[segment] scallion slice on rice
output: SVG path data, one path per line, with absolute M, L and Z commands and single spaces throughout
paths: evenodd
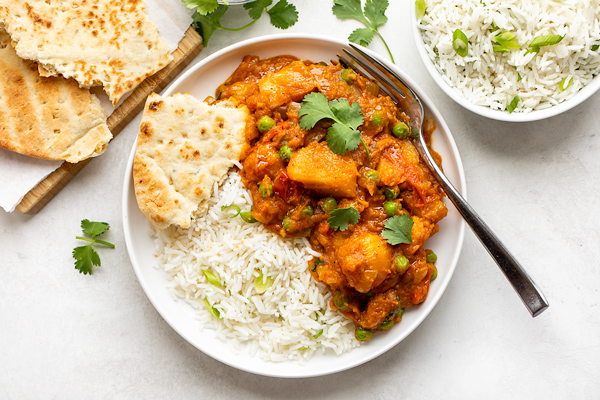
M 573 77 L 569 75 L 562 80 L 559 85 L 559 90 L 562 92 L 568 89 L 573 83 Z
M 515 110 L 520 100 L 518 96 L 515 96 L 510 103 L 507 108 L 510 114 L 511 113 Z
M 215 286 L 222 286 L 218 278 L 211 272 L 207 270 L 202 270 L 203 273 L 207 279 L 209 283 Z
M 564 37 L 560 35 L 544 35 L 542 36 L 538 36 L 533 39 L 529 46 L 531 52 L 539 52 L 540 47 L 554 45 L 559 43 Z
M 468 52 L 468 38 L 460 29 L 456 29 L 453 34 L 453 47 L 457 54 L 463 57 L 467 56 Z
M 416 18 L 419 19 L 423 18 L 425 14 L 426 4 L 425 5 L 425 0 L 416 0 L 415 2 Z

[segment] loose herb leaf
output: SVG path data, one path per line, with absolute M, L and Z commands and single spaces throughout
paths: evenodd
M 280 0 L 277 4 L 267 11 L 270 17 L 271 24 L 276 27 L 280 29 L 286 29 L 295 24 L 298 20 L 298 13 L 294 5 L 288 3 L 287 0 Z
M 321 119 L 330 119 L 334 121 L 333 125 L 328 129 L 327 138 L 327 143 L 333 152 L 340 155 L 344 155 L 349 150 L 355 150 L 361 142 L 370 158 L 369 150 L 366 145 L 362 140 L 360 132 L 357 128 L 364 123 L 364 117 L 360 105 L 356 102 L 350 105 L 347 99 L 332 100 L 329 103 L 326 96 L 322 93 L 310 93 L 304 97 L 299 111 L 300 125 L 301 128 L 307 130 L 312 129 Z
M 511 113 L 515 110 L 520 100 L 521 99 L 517 96 L 515 96 L 507 107 L 507 110 Z
M 395 245 L 403 243 L 412 243 L 411 231 L 414 223 L 411 217 L 406 214 L 401 215 L 396 215 L 388 219 L 384 224 L 384 229 L 381 235 L 390 245 Z
M 81 221 L 81 227 L 83 232 L 93 237 L 100 235 L 106 231 L 110 228 L 109 224 L 104 222 L 92 222 L 86 219 Z
M 332 229 L 344 231 L 348 229 L 348 224 L 356 224 L 360 217 L 360 213 L 353 207 L 346 208 L 339 208 L 334 210 L 330 213 L 330 217 L 327 221 Z
M 426 6 L 425 0 L 416 0 L 415 3 L 415 8 L 416 18 L 419 19 L 423 18 L 425 14 Z
M 258 0 L 243 5 L 252 21 L 238 28 L 232 28 L 226 27 L 221 24 L 221 19 L 228 9 L 229 5 L 223 0 L 224 5 L 218 4 L 217 0 L 182 0 L 183 4 L 189 8 L 197 8 L 193 16 L 194 26 L 201 35 L 205 46 L 215 31 L 220 29 L 230 31 L 240 31 L 252 25 L 260 18 L 264 11 L 268 13 L 270 18 L 271 24 L 280 29 L 286 29 L 296 23 L 298 19 L 298 14 L 295 6 L 291 4 L 286 0 L 281 0 L 269 9 L 268 7 L 272 5 L 272 0 Z
M 388 0 L 366 0 L 363 13 L 362 0 L 334 0 L 332 11 L 335 16 L 342 20 L 349 19 L 357 20 L 367 27 L 360 30 L 356 30 L 351 33 L 348 39 L 352 42 L 362 45 L 367 45 L 371 42 L 373 35 L 377 35 L 381 39 L 385 46 L 392 62 L 394 62 L 393 56 L 386 42 L 378 30 L 380 26 L 387 22 L 388 19 L 385 13 L 389 5 Z M 365 30 L 372 32 L 368 35 Z
M 108 246 L 108 247 L 115 248 L 114 244 L 95 238 L 107 231 L 110 227 L 108 223 L 102 222 L 92 222 L 86 219 L 81 221 L 82 232 L 92 237 L 84 237 L 76 236 L 77 239 L 91 242 L 87 245 L 74 248 L 72 254 L 75 260 L 75 268 L 84 274 L 93 274 L 93 266 L 100 266 L 101 264 L 100 258 L 93 246 L 96 243 Z
M 457 54 L 463 57 L 467 56 L 468 52 L 468 38 L 460 29 L 456 29 L 453 34 L 453 47 Z

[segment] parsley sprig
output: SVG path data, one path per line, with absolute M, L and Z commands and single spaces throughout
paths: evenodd
M 408 214 L 404 214 L 400 215 L 396 215 L 388 219 L 384 224 L 384 229 L 381 235 L 390 245 L 395 245 L 403 243 L 411 243 L 412 241 L 411 233 L 414 222 Z
M 357 101 L 350 105 L 347 99 L 337 99 L 328 102 L 327 97 L 322 93 L 308 93 L 302 101 L 299 113 L 301 128 L 307 130 L 312 129 L 321 119 L 330 119 L 334 121 L 333 125 L 329 127 L 326 139 L 328 145 L 335 154 L 343 155 L 349 150 L 355 150 L 361 142 L 367 152 L 368 157 L 370 158 L 370 153 L 368 148 L 362 138 L 360 132 L 357 128 L 364 123 L 364 117 L 360 106 Z
M 353 207 L 346 208 L 340 208 L 333 210 L 330 214 L 330 218 L 326 219 L 332 229 L 344 231 L 348 229 L 348 224 L 356 224 L 360 217 L 360 213 Z
M 219 4 L 217 0 L 181 0 L 186 7 L 192 9 L 196 8 L 196 11 L 192 17 L 194 21 L 194 25 L 201 35 L 205 46 L 215 31 L 219 29 L 229 31 L 240 31 L 254 24 L 262 15 L 265 11 L 269 15 L 271 24 L 280 29 L 286 29 L 295 24 L 298 19 L 298 13 L 295 6 L 286 0 L 281 0 L 271 7 L 273 0 L 257 0 L 243 5 L 252 21 L 238 28 L 232 28 L 226 27 L 221 24 L 221 19 L 228 9 L 229 5 L 224 1 L 225 5 Z
M 348 38 L 351 42 L 359 44 L 363 46 L 369 46 L 375 34 L 379 37 L 385 46 L 392 62 L 395 63 L 393 56 L 386 42 L 378 29 L 382 25 L 386 23 L 388 19 L 384 14 L 389 5 L 388 0 L 366 0 L 363 12 L 362 4 L 362 0 L 334 0 L 334 5 L 332 9 L 334 15 L 343 20 L 348 19 L 354 19 L 364 24 L 367 28 L 358 28 L 351 33 Z
M 82 240 L 90 242 L 90 244 L 74 248 L 72 254 L 75 260 L 75 267 L 80 273 L 87 274 L 92 274 L 93 270 L 93 266 L 100 266 L 101 264 L 100 258 L 93 246 L 96 243 L 104 245 L 111 248 L 115 248 L 114 244 L 95 238 L 107 231 L 110 227 L 108 223 L 102 222 L 91 222 L 87 219 L 81 220 L 81 226 L 83 233 L 87 234 L 92 237 L 83 237 L 77 236 L 76 239 Z

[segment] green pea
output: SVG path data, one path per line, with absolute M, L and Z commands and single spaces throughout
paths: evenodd
M 396 214 L 398 207 L 396 203 L 392 201 L 388 201 L 384 203 L 384 210 L 387 216 L 393 216 Z
M 379 174 L 377 171 L 373 170 L 369 170 L 365 173 L 365 177 L 369 180 L 374 181 L 378 181 L 379 179 Z
M 394 324 L 394 322 L 392 318 L 389 319 L 381 324 L 379 327 L 380 330 L 389 330 Z
M 293 152 L 291 148 L 287 145 L 283 145 L 285 146 L 282 146 L 279 152 L 279 155 L 282 160 L 286 162 L 289 162 L 292 154 Z
M 372 115 L 371 120 L 372 125 L 376 126 L 380 126 L 383 122 L 384 118 L 382 114 L 378 112 L 376 112 Z
M 399 255 L 401 256 L 396 257 L 396 265 L 397 271 L 401 274 L 405 272 L 408 267 L 409 264 L 409 260 L 403 255 Z
M 356 328 L 355 332 L 355 336 L 357 340 L 362 341 L 366 341 L 370 340 L 373 336 L 373 331 L 367 329 L 357 328 Z
M 393 135 L 401 139 L 405 139 L 408 137 L 409 131 L 409 130 L 406 124 L 402 122 L 398 123 L 397 123 L 393 126 L 392 131 Z
M 267 132 L 272 129 L 275 125 L 275 123 L 274 119 L 268 116 L 263 116 L 258 120 L 257 125 L 259 131 L 263 133 Z
M 399 190 L 396 188 L 390 187 L 386 187 L 384 190 L 384 194 L 387 199 L 392 200 L 397 198 L 399 194 Z
M 334 292 L 333 301 L 334 306 L 338 309 L 343 310 L 348 307 L 347 306 L 348 298 L 344 296 L 342 292 L 338 291 Z
M 273 195 L 273 191 L 272 184 L 265 184 L 264 182 L 261 182 L 260 186 L 259 184 L 259 193 L 261 197 L 269 197 Z
M 432 252 L 428 252 L 426 256 L 426 262 L 429 263 L 435 263 L 437 260 L 437 256 L 434 252 L 430 251 Z
M 326 211 L 324 212 L 329 213 L 337 208 L 337 201 L 332 197 L 327 197 L 324 202 L 323 205 L 323 211 Z
M 438 274 L 438 271 L 436 267 L 434 265 L 434 269 L 430 278 L 430 281 L 432 281 L 436 279 Z
M 314 212 L 313 208 L 309 205 L 304 208 L 301 213 L 304 216 L 311 216 L 315 213 Z
M 356 79 L 356 73 L 351 69 L 343 69 L 341 72 L 341 79 L 348 83 L 348 84 L 352 84 Z
M 283 229 L 284 228 L 286 231 L 290 230 L 292 222 L 292 221 L 289 217 L 285 217 L 282 222 Z

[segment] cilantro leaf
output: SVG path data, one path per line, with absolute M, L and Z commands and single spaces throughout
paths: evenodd
M 256 20 L 260 18 L 262 14 L 266 7 L 270 6 L 272 4 L 272 0 L 258 0 L 248 3 L 244 4 L 243 7 L 247 10 L 250 17 L 254 20 Z
M 73 251 L 73 256 L 76 260 L 75 264 L 75 268 L 85 275 L 86 274 L 92 274 L 93 266 L 100 266 L 101 263 L 99 255 L 90 243 L 89 245 L 76 247 Z
M 209 40 L 214 32 L 219 29 L 224 29 L 220 23 L 220 18 L 224 15 L 228 8 L 228 7 L 223 5 L 219 5 L 217 9 L 213 12 L 207 15 L 203 15 L 197 12 L 192 15 L 196 28 L 202 36 L 204 46 L 207 45 Z
M 411 243 L 412 241 L 411 232 L 414 222 L 406 213 L 401 215 L 396 215 L 388 219 L 384 224 L 384 229 L 381 235 L 390 245 L 395 245 L 403 243 Z
M 366 28 L 358 29 L 352 32 L 348 39 L 352 42 L 362 45 L 369 45 L 374 35 L 376 35 L 381 39 L 385 46 L 392 62 L 394 62 L 393 56 L 386 41 L 383 38 L 378 29 L 378 28 L 389 20 L 385 14 L 389 4 L 388 0 L 366 0 L 363 13 L 362 4 L 362 0 L 334 0 L 332 11 L 335 16 L 342 20 L 349 19 L 357 20 L 366 26 Z M 369 35 L 366 31 L 371 31 Z
M 192 9 L 197 8 L 196 12 L 200 14 L 205 15 L 215 11 L 219 5 L 217 0 L 182 0 L 182 2 L 187 8 Z
M 100 235 L 106 231 L 110 228 L 109 224 L 104 222 L 91 222 L 87 219 L 81 220 L 81 227 L 83 232 L 88 234 L 93 237 Z
M 348 38 L 351 42 L 359 44 L 366 47 L 370 44 L 374 36 L 373 31 L 367 28 L 358 28 L 350 34 Z
M 387 22 L 388 18 L 385 16 L 385 12 L 389 5 L 388 0 L 366 0 L 364 11 L 365 16 L 371 21 L 372 25 L 376 28 Z
M 327 97 L 321 93 L 314 92 L 306 95 L 303 100 L 299 111 L 300 127 L 305 130 L 311 129 L 321 120 L 327 118 L 334 119 L 335 117 L 329 106 Z
M 87 245 L 74 248 L 72 255 L 75 260 L 75 268 L 84 274 L 92 274 L 93 270 L 93 266 L 101 266 L 100 258 L 93 246 L 96 243 L 108 246 L 108 247 L 115 248 L 114 244 L 95 238 L 107 231 L 110 227 L 108 223 L 102 222 L 92 222 L 86 219 L 81 221 L 81 226 L 83 233 L 87 234 L 92 237 L 77 237 L 75 238 L 89 242 L 91 243 Z
M 348 229 L 348 224 L 356 224 L 360 217 L 360 213 L 353 207 L 346 208 L 339 208 L 334 210 L 330 213 L 330 217 L 327 221 L 332 229 L 344 231 Z
M 300 122 L 300 128 L 307 130 L 312 129 L 316 123 L 323 119 L 331 119 L 335 123 L 328 129 L 327 138 L 327 143 L 333 152 L 339 155 L 344 155 L 347 150 L 355 150 L 361 142 L 366 150 L 370 159 L 370 154 L 367 146 L 362 140 L 360 132 L 357 128 L 364 123 L 364 119 L 360 105 L 356 102 L 350 105 L 347 99 L 332 100 L 329 103 L 326 96 L 322 93 L 310 93 L 303 98 L 299 112 Z
M 281 0 L 267 11 L 270 17 L 271 24 L 276 27 L 280 29 L 286 29 L 295 24 L 298 20 L 298 13 L 294 5 L 288 3 L 287 0 Z

